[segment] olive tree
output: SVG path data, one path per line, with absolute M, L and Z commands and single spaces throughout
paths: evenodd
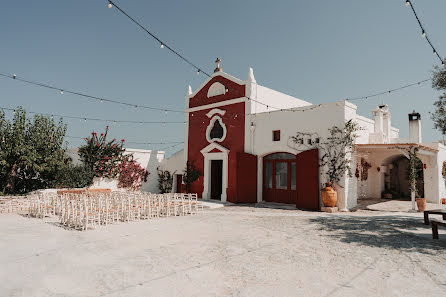
M 434 127 L 438 130 L 444 135 L 446 135 L 446 67 L 440 67 L 436 66 L 433 73 L 432 85 L 436 90 L 443 91 L 438 100 L 434 103 L 435 111 L 431 113 L 431 117 L 434 123 Z
M 12 121 L 7 120 L 3 111 L 0 114 L 0 190 L 6 193 L 25 193 L 36 189 L 49 187 L 54 185 L 56 181 L 56 177 L 59 169 L 66 165 L 67 159 L 65 152 L 64 139 L 66 131 L 66 126 L 61 119 L 57 124 L 53 118 L 39 115 L 35 115 L 32 119 L 27 118 L 26 111 L 22 108 L 16 108 Z

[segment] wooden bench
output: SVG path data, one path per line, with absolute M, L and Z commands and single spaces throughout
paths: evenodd
M 446 227 L 446 221 L 440 221 L 434 220 L 430 223 L 432 223 L 432 231 L 433 239 L 439 239 L 438 230 L 438 226 L 441 226 Z
M 442 215 L 444 221 L 445 219 L 446 221 L 446 209 L 436 209 L 434 210 L 425 210 L 424 213 L 424 223 L 425 225 L 429 225 L 429 214 L 435 214 Z

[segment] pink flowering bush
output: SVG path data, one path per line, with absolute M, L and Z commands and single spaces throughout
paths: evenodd
M 88 167 L 92 169 L 96 177 L 116 178 L 120 173 L 119 166 L 122 162 L 127 161 L 131 158 L 131 155 L 124 155 L 125 150 L 124 147 L 124 139 L 119 142 L 114 139 L 110 141 L 107 141 L 108 125 L 105 131 L 98 136 L 96 132 L 92 132 L 90 137 L 85 138 L 86 144 L 79 148 L 79 155 L 84 164 Z
M 127 188 L 135 191 L 141 188 L 143 182 L 147 182 L 147 179 L 149 175 L 148 171 L 144 168 L 138 163 L 133 160 L 123 161 L 119 166 L 118 188 Z

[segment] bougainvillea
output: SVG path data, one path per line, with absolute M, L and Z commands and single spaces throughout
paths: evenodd
M 361 162 L 361 180 L 364 181 L 368 179 L 368 169 L 372 167 L 370 163 L 369 163 L 364 159 L 362 157 Z
M 125 150 L 124 147 L 124 139 L 119 142 L 114 139 L 107 142 L 108 126 L 107 126 L 104 133 L 102 133 L 98 136 L 96 132 L 92 132 L 90 137 L 85 138 L 86 144 L 79 148 L 79 156 L 86 166 L 92 169 L 96 177 L 116 178 L 119 173 L 119 165 L 125 161 L 129 161 L 132 156 L 130 155 L 124 155 Z
M 144 168 L 138 163 L 132 159 L 130 160 L 126 160 L 120 163 L 118 167 L 119 172 L 118 183 L 118 188 L 127 188 L 135 191 L 141 188 L 143 182 L 147 182 L 147 179 L 149 175 L 148 171 Z

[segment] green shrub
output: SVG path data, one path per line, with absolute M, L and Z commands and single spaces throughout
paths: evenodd
M 82 165 L 76 165 L 68 164 L 60 169 L 56 177 L 55 186 L 58 188 L 82 188 L 87 187 L 92 184 L 93 180 L 94 174 L 93 170 L 92 170 L 86 166 Z

